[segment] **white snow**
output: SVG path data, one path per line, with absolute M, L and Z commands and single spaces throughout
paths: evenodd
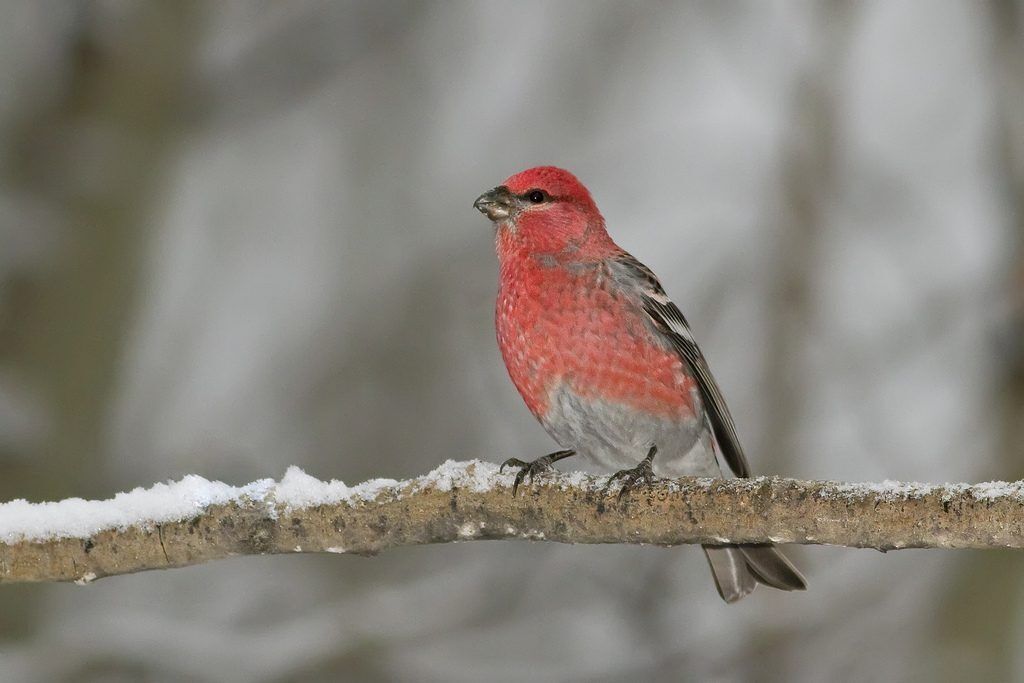
M 461 538 L 471 538 L 475 536 L 478 531 L 482 527 L 472 522 L 466 522 L 459 527 L 458 532 L 458 536 Z
M 902 482 L 890 480 L 885 480 L 879 483 L 834 483 L 828 491 L 838 494 L 844 494 L 851 498 L 858 497 L 862 498 L 875 497 L 885 500 L 897 500 L 923 496 L 932 493 L 939 487 L 935 485 L 915 482 Z
M 374 479 L 352 487 L 339 480 L 323 481 L 309 475 L 297 466 L 290 466 L 274 490 L 274 500 L 289 509 L 296 509 L 334 503 L 373 500 L 383 491 L 400 487 L 402 483 L 392 479 Z
M 823 495 L 832 492 L 845 495 L 851 498 L 879 498 L 883 500 L 904 500 L 915 497 L 919 497 L 941 492 L 943 500 L 947 501 L 958 495 L 968 494 L 977 501 L 990 501 L 1000 498 L 1006 498 L 1024 503 L 1024 481 L 1009 482 L 1001 481 L 993 481 L 974 484 L 959 483 L 933 484 L 885 480 L 879 483 L 833 483 L 831 488 L 823 491 Z
M 138 488 L 106 500 L 86 500 L 75 498 L 54 502 L 32 503 L 20 499 L 0 504 L 0 543 L 11 543 L 23 540 L 41 541 L 63 538 L 87 538 L 101 531 L 136 526 L 146 527 L 193 518 L 210 506 L 245 500 L 266 504 L 271 515 L 275 514 L 279 505 L 285 509 L 299 509 L 327 504 L 347 503 L 351 504 L 373 500 L 383 494 L 398 496 L 403 489 L 421 490 L 433 487 L 445 492 L 457 487 L 479 492 L 497 485 L 511 485 L 512 474 L 499 474 L 497 465 L 480 461 L 460 462 L 449 460 L 430 473 L 414 480 L 374 479 L 351 487 L 338 480 L 322 481 L 292 465 L 280 481 L 265 479 L 240 487 L 206 479 L 197 475 L 188 475 L 179 481 L 156 484 L 148 489 Z M 345 552 L 340 547 L 333 552 Z
M 1024 501 L 1024 481 L 1007 482 L 1003 481 L 991 481 L 972 485 L 966 485 L 967 490 L 971 492 L 974 498 L 978 500 L 990 500 L 1003 497 L 1013 498 Z
M 191 474 L 176 482 L 159 483 L 147 489 L 138 488 L 99 502 L 74 498 L 55 502 L 31 503 L 20 499 L 0 504 L 0 543 L 12 543 L 24 540 L 39 541 L 63 538 L 87 538 L 101 531 L 136 526 L 150 528 L 156 524 L 186 520 L 201 514 L 207 507 L 235 502 L 266 505 L 268 514 L 275 515 L 279 509 L 299 509 L 328 504 L 358 504 L 386 496 L 399 498 L 405 494 L 432 488 L 444 492 L 457 488 L 480 493 L 496 487 L 510 487 L 514 479 L 513 472 L 500 473 L 497 465 L 477 460 L 462 462 L 448 460 L 428 474 L 412 480 L 374 479 L 351 487 L 338 480 L 322 481 L 294 466 L 289 468 L 281 480 L 265 479 L 237 487 Z M 886 481 L 879 483 L 831 483 L 823 493 L 897 500 L 943 491 L 945 498 L 968 492 L 977 501 L 989 501 L 1004 497 L 1024 501 L 1024 482 L 987 482 L 973 485 L 957 484 L 938 485 Z M 546 474 L 542 476 L 563 488 L 571 486 L 601 488 L 607 479 L 579 472 Z M 770 481 L 764 478 L 734 481 L 744 488 L 755 488 Z M 459 534 L 467 538 L 475 536 L 480 529 L 465 527 Z M 720 480 L 698 479 L 692 485 L 707 487 Z M 523 536 L 543 538 L 538 532 L 529 529 Z M 345 552 L 345 548 L 329 548 L 329 552 Z M 79 579 L 85 583 L 91 580 L 87 574 Z
M 289 467 L 281 481 L 275 488 L 274 500 L 290 509 L 302 508 L 325 504 L 350 503 L 374 500 L 383 493 L 394 493 L 409 486 L 414 492 L 430 488 L 445 492 L 450 491 L 454 488 L 465 489 L 475 492 L 483 492 L 499 485 L 510 486 L 514 478 L 512 473 L 501 474 L 496 464 L 477 460 L 462 462 L 448 460 L 427 474 L 412 480 L 402 481 L 383 478 L 375 479 L 350 487 L 338 480 L 322 481 L 312 477 L 296 466 Z
M 20 540 L 41 540 L 72 537 L 85 539 L 104 529 L 121 529 L 133 525 L 146 524 L 150 525 L 187 519 L 195 516 L 211 505 L 223 504 L 245 497 L 261 499 L 274 484 L 272 479 L 261 480 L 242 487 L 235 487 L 219 482 L 210 481 L 197 475 L 187 475 L 181 481 L 156 484 L 148 489 L 138 488 L 101 501 L 72 498 L 56 502 L 31 503 L 20 499 L 0 504 L 0 542 L 10 543 Z
M 97 576 L 94 572 L 87 572 L 74 582 L 77 585 L 82 586 L 87 585 L 91 583 L 96 580 Z
M 490 489 L 499 484 L 511 485 L 514 478 L 514 472 L 499 473 L 499 466 L 493 463 L 476 460 L 465 462 L 454 461 L 449 459 L 429 473 L 417 480 L 417 491 L 426 488 L 435 488 L 440 491 L 449 491 L 455 488 L 466 489 L 476 492 L 482 492 Z

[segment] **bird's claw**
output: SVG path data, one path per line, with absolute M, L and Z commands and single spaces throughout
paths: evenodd
M 517 495 L 518 488 L 528 476 L 531 483 L 536 475 L 551 469 L 552 463 L 575 454 L 573 450 L 563 450 L 541 457 L 529 462 L 524 461 L 517 458 L 509 458 L 500 465 L 499 472 L 503 472 L 506 466 L 519 468 L 513 484 L 513 497 Z
M 513 497 L 516 496 L 519 487 L 528 476 L 531 483 L 536 475 L 547 470 L 551 469 L 550 461 L 546 461 L 545 457 L 529 462 L 524 461 L 517 458 L 510 458 L 502 463 L 498 471 L 502 473 L 505 467 L 518 467 L 519 471 L 516 475 L 513 485 Z
M 652 446 L 646 458 L 635 467 L 618 471 L 610 476 L 603 491 L 607 491 L 615 481 L 621 479 L 623 482 L 617 500 L 621 501 L 627 493 L 636 489 L 641 485 L 650 486 L 656 481 L 652 465 L 654 456 L 657 451 L 656 446 Z

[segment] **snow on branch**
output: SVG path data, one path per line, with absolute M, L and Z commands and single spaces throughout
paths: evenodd
M 1024 547 L 1024 482 L 938 485 L 896 483 L 852 484 L 771 478 L 721 480 L 688 478 L 665 481 L 617 499 L 617 489 L 605 490 L 607 479 L 580 473 L 547 473 L 512 497 L 512 476 L 488 462 L 447 462 L 427 475 L 406 481 L 376 479 L 354 487 L 318 480 L 292 466 L 281 481 L 266 479 L 239 488 L 190 475 L 179 481 L 124 493 L 103 501 L 70 500 L 35 504 L 19 500 L 0 504 L 0 583 L 43 581 L 89 582 L 104 576 L 198 564 L 231 556 L 304 552 L 327 552 L 372 555 L 391 547 L 473 540 L 525 539 L 572 543 L 632 543 L 668 546 L 687 543 L 763 542 L 837 545 L 879 549 Z

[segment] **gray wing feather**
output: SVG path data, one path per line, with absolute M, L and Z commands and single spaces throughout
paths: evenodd
M 699 347 L 693 337 L 686 319 L 676 305 L 669 299 L 657 278 L 652 271 L 629 254 L 625 253 L 613 261 L 613 266 L 624 270 L 617 279 L 624 284 L 627 277 L 630 284 L 640 287 L 641 304 L 657 330 L 666 336 L 675 350 L 687 365 L 696 381 L 714 432 L 715 439 L 728 466 L 737 477 L 750 477 L 750 469 L 738 437 L 733 419 L 722 394 Z

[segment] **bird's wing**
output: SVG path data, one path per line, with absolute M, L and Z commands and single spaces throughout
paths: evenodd
M 687 321 L 676 305 L 669 299 L 657 278 L 651 270 L 628 253 L 624 253 L 610 262 L 613 277 L 628 289 L 639 290 L 640 304 L 650 318 L 656 330 L 667 337 L 671 345 L 687 365 L 696 381 L 713 429 L 716 440 L 726 462 L 737 477 L 750 477 L 750 470 L 736 431 L 734 421 L 704 356 L 694 339 Z

